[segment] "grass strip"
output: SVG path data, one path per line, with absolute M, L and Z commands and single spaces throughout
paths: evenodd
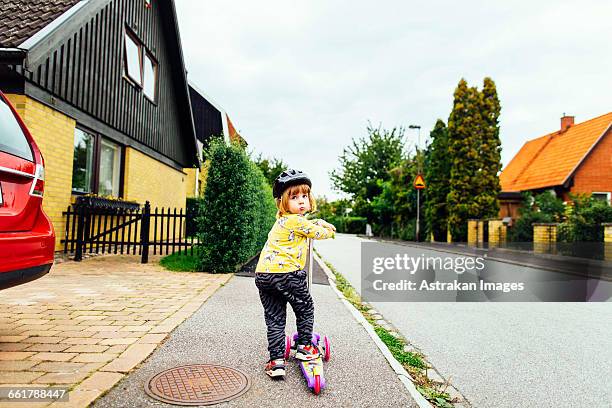
M 198 249 L 196 246 L 193 250 L 193 255 L 189 253 L 182 253 L 180 254 L 177 252 L 164 257 L 160 261 L 160 265 L 167 269 L 171 271 L 182 272 L 196 272 L 200 270 L 200 266 L 198 254 Z
M 407 344 L 405 340 L 392 334 L 386 329 L 376 322 L 372 314 L 370 306 L 362 302 L 361 297 L 344 276 L 335 270 L 335 268 L 329 262 L 325 262 L 334 275 L 336 280 L 336 287 L 354 307 L 358 309 L 366 319 L 373 327 L 378 336 L 389 349 L 395 359 L 410 373 L 414 380 L 417 390 L 429 401 L 436 407 L 445 408 L 452 408 L 453 406 L 450 395 L 444 391 L 448 384 L 440 384 L 429 379 L 427 375 L 427 371 L 430 367 L 421 353 L 404 350 Z

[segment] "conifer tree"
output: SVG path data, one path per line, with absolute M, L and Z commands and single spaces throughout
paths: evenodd
M 485 77 L 482 93 L 476 87 L 469 87 L 463 78 L 455 89 L 453 108 L 448 122 L 449 152 L 451 163 L 449 193 L 447 197 L 449 227 L 454 241 L 464 241 L 467 237 L 467 219 L 472 218 L 488 218 L 497 216 L 499 210 L 498 195 L 500 189 L 498 173 L 501 168 L 500 158 L 501 146 L 499 135 L 499 115 L 501 109 L 494 81 Z
M 490 218 L 497 217 L 499 212 L 499 204 L 498 195 L 501 189 L 498 174 L 501 169 L 501 142 L 499 136 L 499 117 L 501 109 L 500 102 L 498 97 L 495 83 L 490 77 L 484 79 L 480 102 L 483 123 L 482 128 L 482 140 L 480 144 L 480 154 L 481 170 L 479 176 L 479 183 L 481 190 L 479 194 L 475 199 L 479 208 L 479 218 Z
M 446 241 L 448 218 L 447 196 L 450 190 L 449 186 L 451 163 L 449 155 L 448 136 L 448 130 L 444 122 L 439 118 L 430 134 L 431 143 L 428 147 L 428 151 L 426 155 L 425 178 L 427 187 L 425 190 L 425 219 L 427 236 L 433 235 L 434 240 L 439 241 Z

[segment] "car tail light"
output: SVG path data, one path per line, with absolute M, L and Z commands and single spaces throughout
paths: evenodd
M 32 196 L 42 197 L 44 190 L 44 181 L 45 173 L 43 165 L 37 163 L 36 168 L 35 176 L 33 180 L 31 189 L 30 194 Z

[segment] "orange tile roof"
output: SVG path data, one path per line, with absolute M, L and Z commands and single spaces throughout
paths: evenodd
M 501 173 L 500 180 L 502 191 L 522 191 L 562 185 L 575 169 L 579 165 L 596 142 L 609 127 L 612 123 L 612 112 L 606 114 L 578 124 L 573 125 L 565 131 L 557 131 L 527 142 L 523 146 Z

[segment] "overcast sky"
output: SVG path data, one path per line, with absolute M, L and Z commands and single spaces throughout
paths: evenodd
M 329 180 L 328 172 L 337 167 L 338 157 L 353 138 L 365 136 L 368 120 L 387 128 L 417 124 L 422 126 L 422 144 L 438 117 L 446 122 L 452 106 L 452 94 L 460 78 L 480 87 L 485 76 L 491 76 L 496 83 L 502 106 L 501 118 L 502 162 L 506 165 L 525 141 L 558 129 L 564 111 L 579 122 L 612 111 L 612 72 L 611 31 L 612 1 L 447 1 L 421 2 L 409 1 L 313 0 L 297 2 L 291 0 L 258 2 L 238 0 L 175 0 L 189 78 L 227 110 L 237 128 L 249 144 L 249 149 L 282 159 L 292 167 L 304 170 L 311 175 L 315 194 L 338 197 Z M 414 147 L 417 136 L 416 131 L 407 131 L 408 142 Z

